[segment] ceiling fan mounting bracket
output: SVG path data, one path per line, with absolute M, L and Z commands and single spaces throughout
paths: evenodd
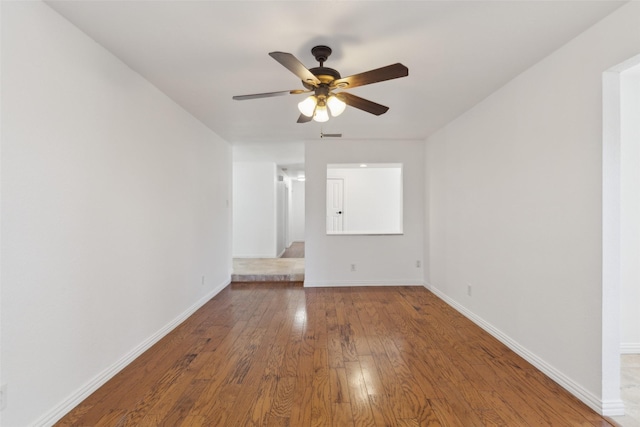
M 330 47 L 322 45 L 312 47 L 311 51 L 313 55 L 320 64 L 320 67 L 322 67 L 324 62 L 326 61 L 331 54 L 332 53 L 332 49 Z

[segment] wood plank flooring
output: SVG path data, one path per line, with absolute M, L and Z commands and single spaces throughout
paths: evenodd
M 191 317 L 74 409 L 56 425 L 63 426 L 465 426 L 611 426 L 609 422 L 595 413 L 529 364 L 422 287 L 330 288 L 307 288 L 280 283 L 232 283 Z

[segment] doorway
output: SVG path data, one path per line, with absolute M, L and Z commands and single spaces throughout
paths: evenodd
M 640 123 L 637 119 L 640 115 L 640 54 L 604 73 L 603 78 L 603 337 L 602 345 L 603 377 L 602 389 L 603 410 L 623 426 L 640 425 L 640 379 L 631 373 L 638 370 L 638 361 L 640 350 L 640 267 L 637 260 L 640 255 Z
M 261 228 L 262 234 L 271 236 L 271 252 L 246 251 L 247 255 L 239 253 L 234 254 L 231 281 L 236 282 L 295 282 L 299 284 L 304 281 L 304 253 L 305 207 L 304 194 L 305 190 L 303 170 L 299 167 L 292 173 L 292 168 L 268 162 L 263 169 L 276 173 L 271 180 L 272 175 L 254 176 L 260 169 L 261 164 L 254 162 L 248 165 L 235 164 L 238 170 L 247 169 L 252 180 L 234 182 L 234 189 L 238 199 L 243 199 L 243 193 L 252 204 L 243 204 L 243 211 L 253 226 L 263 216 L 273 211 L 273 221 L 263 221 Z M 247 231 L 247 227 L 235 226 L 234 233 L 243 233 L 242 240 L 236 235 L 237 241 L 249 241 L 244 247 L 250 247 L 257 235 Z M 272 209 L 265 209 L 266 202 L 261 205 L 254 204 L 259 199 L 273 202 Z M 266 183 L 262 188 L 257 182 Z M 275 186 L 270 185 L 274 180 Z

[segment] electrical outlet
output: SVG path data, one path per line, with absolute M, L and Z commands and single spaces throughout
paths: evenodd
M 0 411 L 5 409 L 7 405 L 7 384 L 2 384 L 0 387 Z
M 420 268 L 421 266 L 421 262 L 420 260 L 416 260 L 416 268 Z
M 201 278 L 201 285 L 204 286 L 205 282 L 205 278 L 204 274 Z
M 350 270 L 353 272 L 356 271 L 356 264 L 351 264 L 350 266 Z
M 471 284 L 468 284 L 467 289 L 467 294 L 468 296 L 472 296 L 472 288 Z

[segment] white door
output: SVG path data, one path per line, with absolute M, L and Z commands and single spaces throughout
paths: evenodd
M 284 197 L 284 229 L 285 247 L 289 247 L 291 242 L 290 241 L 290 229 L 289 218 L 290 206 L 289 193 L 289 189 L 285 184 Z
M 343 231 L 343 206 L 344 184 L 344 180 L 337 178 L 327 178 L 327 188 L 326 211 L 326 228 L 327 232 L 339 232 Z

